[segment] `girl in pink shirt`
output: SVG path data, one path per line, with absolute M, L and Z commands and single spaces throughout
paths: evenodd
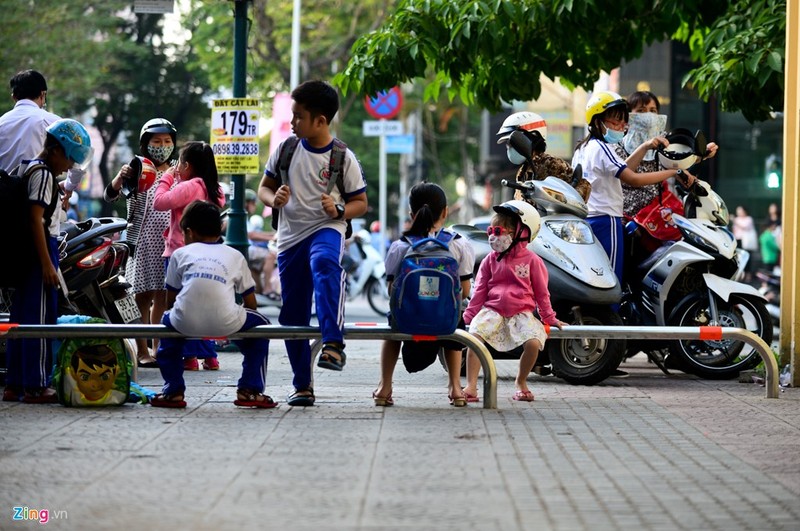
M 165 271 L 172 253 L 185 245 L 180 223 L 185 207 L 195 200 L 206 201 L 222 207 L 226 201 L 219 185 L 214 155 L 211 146 L 204 142 L 192 141 L 186 143 L 180 151 L 178 164 L 164 173 L 156 188 L 153 207 L 157 211 L 170 211 L 170 224 L 164 233 L 165 241 Z M 198 357 L 204 358 L 203 367 L 207 370 L 218 370 L 219 368 L 213 341 L 190 340 L 186 342 L 185 352 L 187 356 L 184 365 L 185 370 L 199 370 Z M 178 183 L 173 186 L 177 177 Z
M 564 323 L 558 320 L 550 302 L 547 270 L 541 258 L 527 248 L 527 244 L 534 239 L 540 228 L 540 218 L 535 208 L 524 201 L 513 200 L 494 207 L 496 213 L 489 228 L 489 242 L 493 251 L 481 262 L 470 302 L 464 314 L 464 322 L 469 325 L 469 332 L 499 351 L 508 351 L 522 344 L 523 350 L 515 383 L 516 390 L 513 399 L 519 401 L 533 401 L 534 397 L 527 386 L 527 379 L 545 342 L 547 334 L 541 321 L 534 316 L 535 309 L 545 323 L 561 328 Z M 478 401 L 477 382 L 480 364 L 476 354 L 470 350 L 467 360 L 467 386 L 462 390 L 468 401 Z

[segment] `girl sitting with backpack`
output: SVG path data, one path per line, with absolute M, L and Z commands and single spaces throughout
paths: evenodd
M 410 213 L 412 221 L 411 227 L 403 233 L 404 237 L 392 243 L 385 258 L 386 271 L 390 293 L 392 289 L 392 283 L 411 244 L 407 238 L 418 238 L 437 237 L 443 226 L 448 214 L 446 193 L 439 185 L 423 182 L 412 187 L 409 194 Z M 385 340 L 382 345 L 381 354 L 381 379 L 377 388 L 373 393 L 373 399 L 376 406 L 393 406 L 392 387 L 393 374 L 401 351 L 401 341 Z M 461 390 L 460 378 L 461 358 L 461 344 L 453 341 L 443 341 L 433 343 L 437 352 L 440 346 L 444 348 L 449 378 L 448 385 L 448 397 L 452 406 L 459 407 L 467 406 L 467 402 Z M 468 297 L 474 264 L 474 250 L 465 240 L 454 236 L 449 243 L 450 251 L 459 264 L 458 273 L 463 298 Z M 403 347 L 404 362 L 409 366 L 405 356 L 414 356 L 416 348 L 426 349 L 426 343 L 407 342 Z
M 474 293 L 464 314 L 464 320 L 469 326 L 469 332 L 499 351 L 509 351 L 522 344 L 523 350 L 515 382 L 515 392 L 512 398 L 517 401 L 534 401 L 534 395 L 527 387 L 527 379 L 546 340 L 547 333 L 542 323 L 533 313 L 537 311 L 541 320 L 560 329 L 564 323 L 558 320 L 550 302 L 547 271 L 542 259 L 526 247 L 535 238 L 540 228 L 540 216 L 533 206 L 521 200 L 513 200 L 494 207 L 495 212 L 488 230 L 490 244 L 493 250 L 482 260 L 476 279 Z M 476 354 L 470 350 L 467 359 L 467 386 L 462 391 L 469 402 L 478 402 L 477 382 L 480 365 Z

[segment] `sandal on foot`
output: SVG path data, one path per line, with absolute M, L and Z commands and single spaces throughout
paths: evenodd
M 185 408 L 187 404 L 184 399 L 184 394 L 171 394 L 161 393 L 150 399 L 150 404 L 155 407 L 170 408 Z
M 389 407 L 395 405 L 391 394 L 386 397 L 381 397 L 377 395 L 377 390 L 373 392 L 372 396 L 375 406 L 384 407 Z
M 255 408 L 262 408 L 267 409 L 277 407 L 278 403 L 274 401 L 271 397 L 262 393 L 247 389 L 237 389 L 237 398 L 234 402 L 235 406 Z
M 287 404 L 291 406 L 307 407 L 315 405 L 315 398 L 313 390 L 311 387 L 301 390 L 296 390 L 287 397 Z
M 477 393 L 475 394 L 470 393 L 464 389 L 462 389 L 462 394 L 463 392 L 464 397 L 468 403 L 474 403 L 479 401 L 479 397 Z
M 158 362 L 155 358 L 148 354 L 147 356 L 143 356 L 137 359 L 137 363 L 138 367 L 143 368 L 158 368 L 159 366 Z
M 448 397 L 450 401 L 450 405 L 454 406 L 455 407 L 463 407 L 467 406 L 467 400 L 464 396 L 458 397 L 453 397 L 452 395 L 448 395 Z
M 346 356 L 343 349 L 343 346 L 335 343 L 325 343 L 322 349 L 317 365 L 318 367 L 336 371 L 341 371 L 346 363 Z
M 513 395 L 512 399 L 516 401 L 532 402 L 534 401 L 534 397 L 533 393 L 528 390 L 524 391 L 518 390 Z
M 57 394 L 55 390 L 50 388 L 37 388 L 33 389 L 26 389 L 22 398 L 22 402 L 30 404 L 49 404 L 58 402 Z

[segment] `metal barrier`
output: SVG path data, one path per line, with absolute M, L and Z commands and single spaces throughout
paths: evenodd
M 568 326 L 563 329 L 547 327 L 549 339 L 693 339 L 706 341 L 733 340 L 743 341 L 751 345 L 758 351 L 765 365 L 765 385 L 767 398 L 779 398 L 779 379 L 778 366 L 769 346 L 760 337 L 745 329 L 725 327 L 587 326 Z M 8 338 L 30 338 L 101 337 L 122 338 L 185 337 L 178 332 L 161 325 L 121 325 L 99 324 L 63 325 L 20 325 L 4 322 L 0 327 L 0 334 L 6 333 Z M 393 332 L 388 326 L 374 323 L 347 323 L 344 328 L 344 334 L 347 339 L 364 339 L 419 340 L 447 339 L 459 342 L 474 350 L 480 359 L 484 374 L 484 408 L 493 409 L 497 408 L 497 375 L 493 359 L 483 344 L 469 333 L 459 329 L 452 335 L 433 338 L 429 336 L 415 336 Z M 302 327 L 271 325 L 262 325 L 246 331 L 233 334 L 230 338 L 257 337 L 271 339 L 320 339 L 320 333 L 317 327 Z

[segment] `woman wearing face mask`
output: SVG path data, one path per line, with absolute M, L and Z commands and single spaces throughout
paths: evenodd
M 615 146 L 616 154 L 622 159 L 627 159 L 638 147 L 649 139 L 662 134 L 666 131 L 667 115 L 660 114 L 660 103 L 656 95 L 648 91 L 638 91 L 631 94 L 627 99 L 629 112 L 630 112 L 627 132 L 621 142 Z M 632 218 L 643 208 L 652 202 L 661 192 L 662 188 L 661 184 L 652 184 L 639 187 L 629 185 L 623 182 L 623 212 L 625 217 Z M 662 169 L 655 150 L 648 150 L 643 157 L 637 169 L 637 173 L 645 173 L 658 171 Z M 707 146 L 708 153 L 707 157 L 713 157 L 717 150 L 717 145 L 710 141 Z
M 144 324 L 159 324 L 166 307 L 166 293 L 164 285 L 165 272 L 163 255 L 165 247 L 163 234 L 169 226 L 170 211 L 156 211 L 153 207 L 155 192 L 164 172 L 175 164 L 177 151 L 175 147 L 177 131 L 169 121 L 163 118 L 154 118 L 145 123 L 140 132 L 140 153 L 154 163 L 157 173 L 156 181 L 145 191 L 130 194 L 127 199 L 128 224 L 127 241 L 135 246 L 135 251 L 126 268 L 126 279 L 132 284 L 137 304 Z M 125 181 L 133 176 L 131 166 L 125 164 L 104 191 L 105 201 L 117 201 L 121 196 L 120 192 Z M 158 367 L 157 362 L 148 349 L 146 339 L 137 339 L 138 363 L 140 367 Z M 154 339 L 153 353 L 159 344 Z
M 592 192 L 587 203 L 589 210 L 587 221 L 608 255 L 618 279 L 622 281 L 623 244 L 622 236 L 623 196 L 622 183 L 637 187 L 659 183 L 678 174 L 676 170 L 665 170 L 637 173 L 639 167 L 648 151 L 661 145 L 668 146 L 668 141 L 662 136 L 655 136 L 643 142 L 625 159 L 619 158 L 613 147 L 624 139 L 629 116 L 627 101 L 618 94 L 610 91 L 602 91 L 594 94 L 589 100 L 586 107 L 586 122 L 590 133 L 577 145 L 571 166 L 582 165 L 584 178 L 591 184 Z M 684 170 L 685 185 L 692 185 L 695 177 Z

